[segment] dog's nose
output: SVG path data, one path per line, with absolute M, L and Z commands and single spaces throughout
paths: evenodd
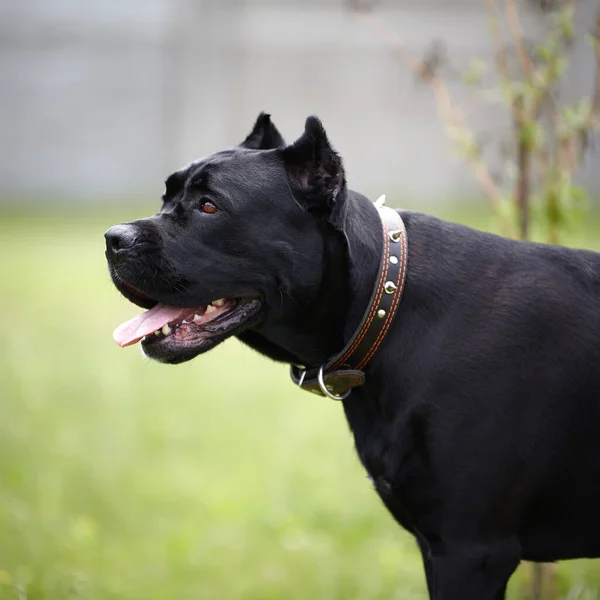
M 115 254 L 118 252 L 132 247 L 137 242 L 137 232 L 135 226 L 128 224 L 120 224 L 112 227 L 105 232 L 106 246 L 108 253 Z

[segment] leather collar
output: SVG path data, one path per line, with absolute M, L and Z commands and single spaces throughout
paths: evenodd
M 356 331 L 344 349 L 321 366 L 315 367 L 301 367 L 292 365 L 290 371 L 291 379 L 303 389 L 337 400 L 345 399 L 353 388 L 365 384 L 365 374 L 363 370 L 381 344 L 387 333 L 394 317 L 405 287 L 407 260 L 407 237 L 403 220 L 395 210 L 384 206 L 378 202 L 377 206 L 382 223 L 382 256 L 377 279 L 368 307 Z

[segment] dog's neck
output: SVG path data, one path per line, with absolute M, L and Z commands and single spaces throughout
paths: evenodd
M 350 191 L 346 207 L 343 226 L 347 241 L 346 259 L 348 266 L 348 276 L 350 296 L 344 321 L 343 344 L 347 343 L 357 329 L 362 318 L 369 305 L 369 301 L 376 282 L 381 261 L 383 244 L 381 218 L 377 209 L 369 199 L 358 193 Z
M 322 364 L 342 349 L 352 336 L 367 308 L 380 265 L 382 244 L 380 218 L 377 210 L 367 198 L 349 190 L 342 209 L 336 217 L 335 228 L 330 225 L 321 227 L 323 242 L 323 268 L 320 286 L 307 305 L 299 307 L 289 306 L 288 318 L 239 335 L 241 340 L 273 359 L 290 363 L 311 366 Z

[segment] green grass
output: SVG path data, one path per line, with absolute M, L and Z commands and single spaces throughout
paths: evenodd
M 15 600 L 123 599 L 158 600 L 241 599 L 245 600 L 422 599 L 426 597 L 420 558 L 411 537 L 396 525 L 381 506 L 355 456 L 352 441 L 339 405 L 294 389 L 285 370 L 231 341 L 192 363 L 173 368 L 144 360 L 137 348 L 119 349 L 110 337 L 113 327 L 136 312 L 111 286 L 104 264 L 102 231 L 115 221 L 115 215 L 32 218 L 21 215 L 0 220 L 0 324 L 4 334 L 0 351 L 0 598 Z M 563 594 L 582 600 L 600 597 L 600 561 L 577 561 L 560 566 L 559 584 Z M 571 242 L 589 246 L 593 241 L 593 223 Z M 511 598 L 519 597 L 519 575 L 511 584 Z

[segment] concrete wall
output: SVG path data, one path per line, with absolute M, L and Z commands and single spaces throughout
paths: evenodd
M 192 159 L 241 141 L 259 110 L 267 110 L 289 140 L 300 134 L 305 116 L 318 113 L 346 163 L 351 186 L 373 194 L 387 192 L 428 202 L 478 193 L 469 173 L 456 161 L 440 126 L 429 90 L 415 82 L 414 77 L 397 63 L 382 40 L 346 9 L 344 0 L 105 0 L 101 3 L 84 0 L 0 0 L 0 201 L 15 195 L 90 200 L 109 195 L 161 195 L 165 174 Z M 464 68 L 472 57 L 490 58 L 485 13 L 479 0 L 431 0 L 379 2 L 380 12 L 416 54 L 425 53 L 434 39 L 442 39 L 454 64 Z M 491 131 L 495 140 L 508 136 L 509 126 L 497 109 L 473 102 L 469 91 L 456 87 L 458 96 L 479 130 Z M 576 94 L 588 85 L 593 62 L 590 49 L 581 43 L 575 50 L 576 65 L 569 90 Z M 584 31 L 595 4 L 582 1 L 580 20 Z M 598 187 L 600 177 L 591 170 L 586 181 Z

